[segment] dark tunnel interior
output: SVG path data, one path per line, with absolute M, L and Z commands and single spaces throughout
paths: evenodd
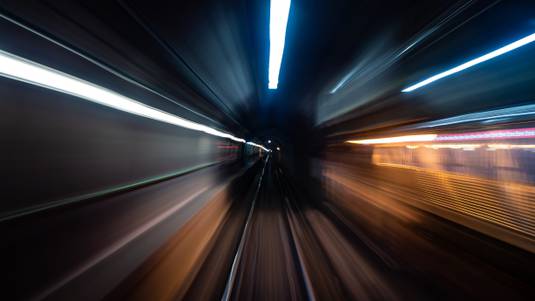
M 2 173 L 0 201 L 1 265 L 4 276 L 0 300 L 520 300 L 535 300 L 535 1 L 523 0 L 330 0 L 208 0 L 186 1 L 105 0 L 0 0 L 0 158 Z

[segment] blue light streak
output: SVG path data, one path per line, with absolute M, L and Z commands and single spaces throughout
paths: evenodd
M 467 69 L 476 65 L 492 59 L 499 56 L 535 41 L 535 33 L 534 33 L 519 40 L 502 47 L 484 55 L 464 63 L 458 66 L 435 75 L 424 80 L 418 83 L 413 85 L 406 88 L 401 91 L 405 93 L 410 92 L 436 81 Z

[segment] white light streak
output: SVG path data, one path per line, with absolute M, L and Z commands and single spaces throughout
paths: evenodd
M 267 152 L 271 152 L 271 150 L 266 148 L 263 146 L 250 141 L 249 141 L 245 143 L 259 148 L 260 148 L 265 151 Z
M 531 138 L 535 138 L 535 128 L 524 128 L 522 129 L 496 130 L 491 131 L 477 132 L 466 133 L 452 134 L 442 134 L 440 135 L 434 140 L 439 141 L 454 141 L 477 140 L 495 140 L 516 139 Z
M 535 128 L 519 128 L 515 129 L 508 129 L 476 132 L 447 134 L 434 134 L 412 135 L 381 138 L 358 140 L 348 140 L 347 143 L 362 144 L 388 144 L 418 142 L 427 142 L 431 141 L 440 142 L 466 141 L 475 140 L 499 140 L 520 139 L 535 138 Z M 408 147 L 413 149 L 413 146 Z
M 535 33 L 534 33 L 521 39 L 484 55 L 464 63 L 458 66 L 435 75 L 424 80 L 418 83 L 408 87 L 402 90 L 404 93 L 413 91 L 417 89 L 427 85 L 431 83 L 459 72 L 484 62 L 511 51 L 535 41 Z
M 115 109 L 162 122 L 224 138 L 227 138 L 237 142 L 245 143 L 245 140 L 215 129 L 177 116 L 157 109 L 97 85 L 43 65 L 27 60 L 4 51 L 0 50 L 0 76 L 6 77 L 78 97 L 87 100 Z M 251 144 L 261 148 L 265 150 L 263 146 L 256 144 Z
M 277 89 L 280 69 L 284 50 L 285 38 L 287 24 L 291 1 L 289 0 L 271 0 L 270 7 L 270 44 L 269 67 L 269 76 L 268 89 Z
M 474 150 L 481 147 L 481 144 L 432 144 L 430 145 L 424 145 L 424 147 L 434 149 L 434 150 L 441 149 L 455 149 L 470 150 Z

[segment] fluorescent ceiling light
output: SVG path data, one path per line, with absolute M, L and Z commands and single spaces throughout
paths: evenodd
M 285 37 L 288 18 L 290 8 L 291 0 L 271 0 L 270 5 L 270 43 L 269 66 L 269 76 L 268 89 L 277 89 L 280 69 L 283 55 L 285 41 Z
M 517 41 L 500 48 L 489 53 L 464 63 L 458 66 L 435 75 L 424 80 L 418 83 L 408 87 L 402 90 L 402 92 L 410 92 L 441 79 L 464 70 L 481 63 L 492 59 L 496 57 L 523 46 L 535 41 L 535 32 Z
M 140 102 L 73 76 L 0 50 L 0 76 L 6 77 L 32 84 L 78 97 L 106 106 L 136 115 L 197 131 L 243 143 L 247 142 L 243 139 L 207 126 L 191 121 L 146 105 Z M 254 145 L 262 148 L 264 146 Z

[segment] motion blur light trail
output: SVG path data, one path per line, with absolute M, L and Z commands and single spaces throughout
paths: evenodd
M 0 300 L 276 301 L 329 300 L 535 300 L 535 108 L 534 1 L 439 1 L 417 0 L 379 1 L 202 0 L 190 1 L 34 1 L 2 0 L 0 6 L 0 163 L 3 173 L 0 192 L 0 264 L 5 275 Z M 467 62 L 457 54 L 496 49 L 496 41 L 508 41 L 516 32 L 531 35 Z M 398 91 L 417 74 L 438 74 Z M 438 84 L 424 93 L 411 93 L 432 83 Z M 449 70 L 453 58 L 462 64 Z
M 0 75 L 61 92 L 66 93 L 116 109 L 140 116 L 149 118 L 163 122 L 221 137 L 226 138 L 239 142 L 245 143 L 245 140 L 209 127 L 176 116 L 156 109 L 124 96 L 61 72 L 16 56 L 7 52 L 0 50 Z M 267 151 L 266 147 L 253 143 L 249 144 L 263 149 Z
M 263 146 L 249 141 L 249 142 L 246 143 L 255 147 L 261 148 L 263 150 L 267 152 L 271 152 L 271 150 L 266 148 Z
M 535 138 L 535 128 L 522 128 L 518 129 L 499 130 L 475 132 L 448 134 L 432 134 L 412 135 L 391 137 L 359 140 L 348 140 L 347 143 L 358 144 L 390 144 L 410 142 L 430 142 L 435 141 L 439 142 L 446 141 L 471 141 L 495 139 L 496 140 L 522 139 L 529 138 Z
M 534 33 L 519 40 L 479 57 L 462 64 L 458 66 L 433 76 L 418 83 L 410 86 L 402 90 L 402 92 L 411 92 L 424 86 L 441 79 L 462 71 L 489 60 L 526 45 L 535 41 L 535 33 Z
M 487 122 L 509 120 L 513 118 L 532 118 L 535 114 L 535 105 L 525 105 L 523 106 L 517 106 L 494 110 L 479 112 L 451 117 L 443 119 L 420 123 L 406 127 L 408 128 L 430 128 L 476 122 Z
M 499 140 L 520 139 L 529 138 L 535 138 L 535 128 L 519 128 L 521 129 L 498 130 L 478 132 L 463 133 L 453 134 L 445 134 L 437 135 L 435 141 L 456 141 L 479 140 L 490 140 L 494 139 Z
M 268 78 L 269 76 L 268 89 L 278 89 L 279 77 L 284 50 L 286 34 L 286 30 L 291 3 L 291 0 L 270 0 L 270 9 L 269 46 L 269 71 Z
M 532 205 L 534 192 L 535 175 L 532 168 L 535 157 L 532 144 L 500 144 L 496 143 L 478 144 L 455 144 L 443 143 L 427 144 L 386 144 L 373 146 L 372 162 L 382 168 L 376 172 L 385 187 L 389 186 L 401 194 L 403 200 L 434 212 L 446 209 L 451 210 L 450 217 L 459 222 L 504 240 L 533 252 L 532 238 L 535 234 L 535 212 Z M 410 190 L 404 181 L 399 182 L 393 174 L 398 174 L 399 179 L 406 177 L 413 180 Z M 471 218 L 487 221 L 490 225 L 472 223 Z M 496 135 L 484 135 L 489 140 L 496 139 Z M 482 136 L 470 134 L 469 137 L 476 136 L 479 141 Z M 510 233 L 499 229 L 515 230 Z M 454 211 L 463 214 L 456 217 Z M 496 224 L 500 228 L 492 228 Z M 465 133 L 459 137 L 466 137 Z

